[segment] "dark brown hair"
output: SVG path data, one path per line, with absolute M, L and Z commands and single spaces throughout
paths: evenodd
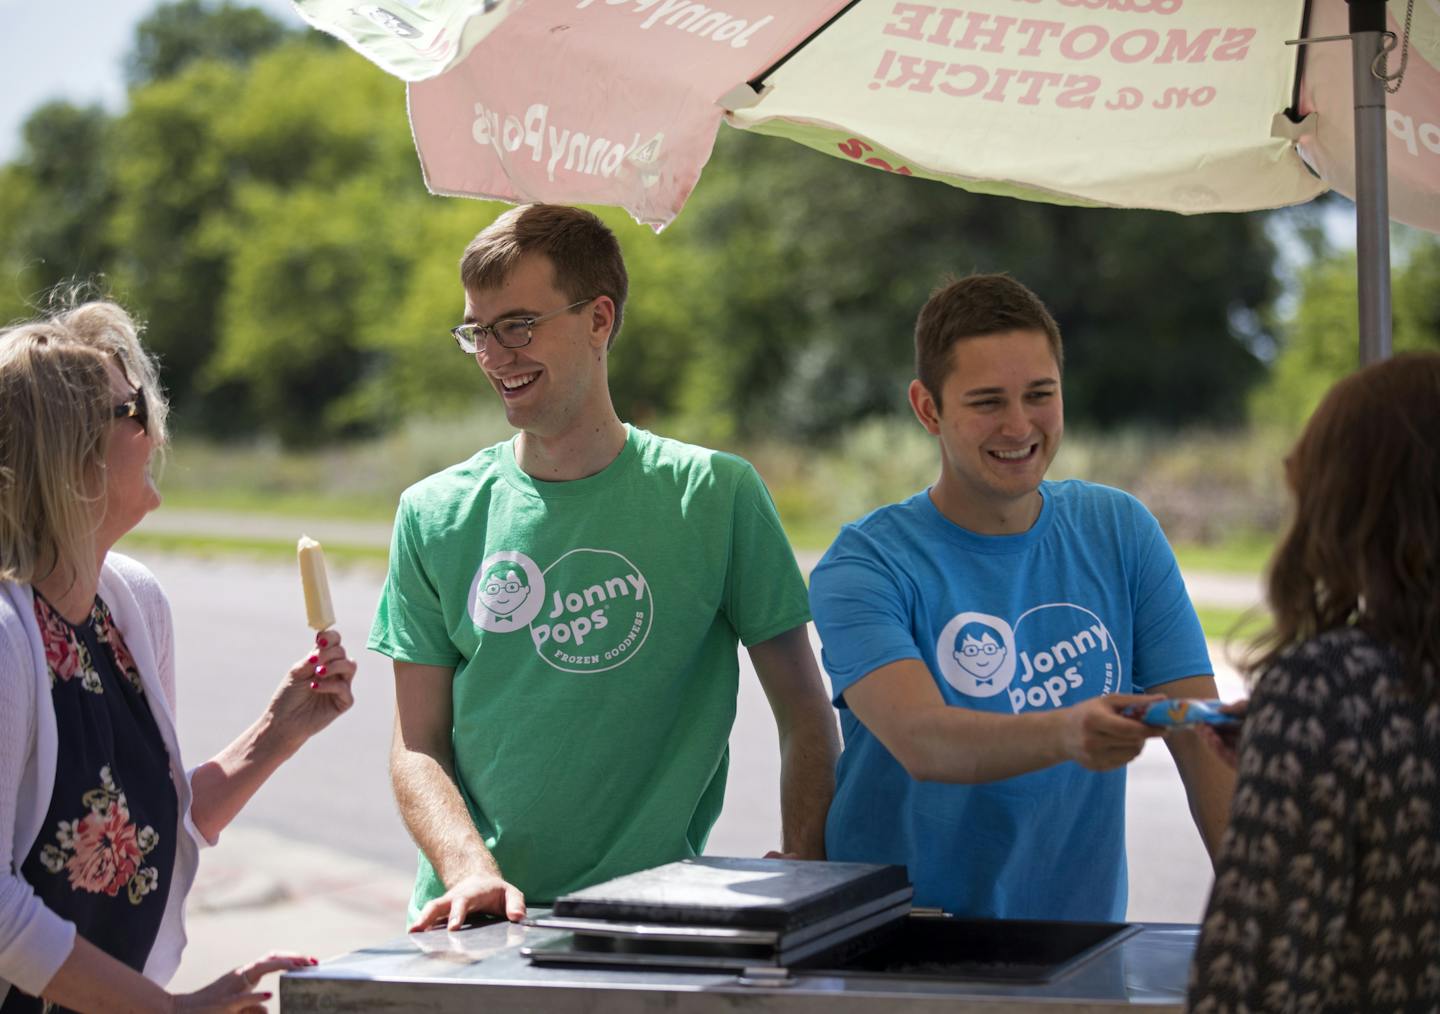
M 613 232 L 594 214 L 583 209 L 560 205 L 532 204 L 510 209 L 477 235 L 466 248 L 460 263 L 461 280 L 466 289 L 484 290 L 501 286 L 522 257 L 534 253 L 544 254 L 552 263 L 555 286 L 573 302 L 605 294 L 615 303 L 615 319 L 608 342 L 612 345 L 620 330 L 628 287 L 628 278 L 620 246 Z
M 1274 628 L 1260 639 L 1246 668 L 1254 675 L 1267 667 L 1288 647 L 1333 629 L 1355 624 L 1398 653 L 1408 686 L 1423 700 L 1437 692 L 1435 674 L 1440 662 L 1440 353 L 1410 353 L 1366 367 L 1335 384 L 1315 412 L 1285 464 L 1295 500 L 1294 516 L 1272 559 L 1267 580 Z
M 950 371 L 951 351 L 956 343 L 965 339 L 1016 330 L 1030 330 L 1045 333 L 1058 368 L 1063 369 L 1063 348 L 1058 325 L 1037 295 L 1019 282 L 1005 274 L 985 274 L 950 280 L 932 293 L 918 316 L 915 329 L 916 375 L 940 407 L 944 382 Z

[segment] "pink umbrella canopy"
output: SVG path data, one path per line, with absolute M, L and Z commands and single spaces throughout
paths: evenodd
M 1387 157 L 1389 176 L 1389 210 L 1391 219 L 1440 234 L 1440 0 L 1420 0 L 1413 8 L 1408 34 L 1405 30 L 1406 5 L 1387 10 L 1388 29 L 1400 40 L 1387 60 L 1390 74 L 1398 74 L 1404 57 L 1404 73 L 1386 103 Z M 1350 46 L 1340 41 L 1309 46 L 1299 96 L 1299 112 L 1308 116 L 1299 144 L 1302 154 L 1328 184 L 1351 199 L 1356 198 L 1355 126 L 1353 117 L 1343 114 L 1353 105 Z M 1307 34 L 1313 37 L 1339 37 L 1348 30 L 1344 3 L 1315 3 Z
M 486 197 L 515 202 L 541 201 L 620 205 L 642 222 L 662 227 L 680 211 L 710 154 L 727 93 L 769 67 L 804 40 L 817 25 L 846 5 L 843 0 L 732 0 L 723 11 L 696 4 L 582 2 L 527 5 L 507 18 L 454 69 L 410 86 L 410 117 L 428 188 L 435 193 Z
M 678 214 L 707 160 L 720 122 L 792 138 L 817 150 L 886 171 L 937 179 L 972 190 L 1056 202 L 1197 212 L 1267 208 L 1306 201 L 1332 186 L 1353 194 L 1354 164 L 1348 43 L 1290 47 L 1286 40 L 1345 31 L 1346 0 L 969 0 L 962 6 L 882 0 L 726 0 L 711 4 L 666 0 L 387 0 L 359 7 L 343 0 L 294 0 L 304 15 L 410 82 L 410 116 L 427 184 L 436 193 L 501 199 L 617 205 L 658 229 Z M 1390 105 L 1388 140 L 1394 217 L 1436 231 L 1440 219 L 1440 0 L 1420 0 L 1413 13 L 1406 79 Z

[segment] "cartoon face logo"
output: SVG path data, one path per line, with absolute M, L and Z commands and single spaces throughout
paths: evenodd
M 992 685 L 995 676 L 1008 655 L 1000 634 L 988 625 L 978 622 L 972 622 L 965 625 L 957 635 L 955 649 L 952 653 L 955 662 L 974 679 L 977 685 L 982 687 Z
M 468 601 L 470 615 L 477 626 L 486 631 L 501 633 L 526 629 L 540 611 L 545 600 L 545 579 L 537 565 L 525 554 L 515 551 L 502 551 L 486 556 L 474 576 Z
M 491 566 L 483 576 L 477 594 L 478 601 L 492 613 L 501 617 L 509 617 L 526 602 L 530 594 L 528 578 L 523 570 L 510 561 L 503 561 Z
M 1016 658 L 1014 633 L 1009 623 L 1002 618 L 982 613 L 966 611 L 953 616 L 943 627 L 935 645 L 937 667 L 941 676 L 955 690 L 971 698 L 988 698 L 1002 694 L 1016 676 Z

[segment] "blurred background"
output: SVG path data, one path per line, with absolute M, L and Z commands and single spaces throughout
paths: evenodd
M 304 26 L 285 3 L 0 0 L 0 323 L 25 318 L 74 293 L 115 297 L 143 321 L 173 403 L 173 443 L 160 481 L 167 503 L 122 544 L 155 565 L 177 606 L 186 752 L 196 757 L 225 743 L 305 644 L 293 541 L 307 527 L 338 566 L 348 641 L 361 642 L 383 571 L 389 523 L 402 488 L 512 433 L 474 366 L 446 333 L 463 315 L 457 264 L 462 247 L 505 206 L 427 194 L 407 127 L 404 86 L 340 44 Z M 1217 657 L 1261 623 L 1258 576 L 1286 512 L 1281 459 L 1327 385 L 1357 366 L 1352 205 L 1336 197 L 1273 213 L 1195 216 L 1064 207 L 985 196 L 849 165 L 785 141 L 723 127 L 708 169 L 678 222 L 657 236 L 616 210 L 597 209 L 622 238 L 632 295 L 610 365 L 621 418 L 662 433 L 735 451 L 755 461 L 807 566 L 847 521 L 926 486 L 937 474 L 935 448 L 907 410 L 914 315 L 947 274 L 1006 270 L 1042 294 L 1066 336 L 1067 439 L 1051 476 L 1079 476 L 1129 489 L 1152 508 L 1174 543 Z M 252 954 L 245 914 L 285 911 L 296 935 L 263 940 L 328 954 L 397 933 L 412 853 L 390 806 L 383 761 L 390 720 L 388 664 L 368 656 L 361 704 L 343 737 L 308 747 L 296 773 L 268 785 L 208 864 L 191 906 L 199 955 L 182 973 L 195 983 Z M 1132 918 L 1195 920 L 1209 885 L 1207 870 L 1164 748 L 1132 772 L 1132 812 L 1151 822 L 1132 835 Z M 712 845 L 753 855 L 772 845 L 776 824 L 774 728 L 752 682 L 743 689 L 730 796 Z M 1395 348 L 1440 348 L 1440 236 L 1392 227 Z M 1171 828 L 1186 836 L 1188 878 L 1177 895 Z M 323 896 L 339 907 L 300 909 Z
M 797 545 L 823 549 L 839 524 L 931 481 L 934 451 L 906 408 L 914 313 L 946 273 L 1008 270 L 1043 295 L 1065 332 L 1069 437 L 1056 471 L 1122 485 L 1146 500 L 1179 546 L 1256 567 L 1285 510 L 1277 460 L 1327 384 L 1355 366 L 1352 206 L 1339 197 L 1273 213 L 1193 216 L 1061 207 L 980 195 L 852 167 L 785 142 L 725 128 L 686 214 L 658 237 L 613 209 L 600 212 L 622 237 L 633 291 L 610 371 L 621 416 L 643 427 L 745 453 L 761 467 Z M 445 333 L 460 317 L 457 254 L 504 206 L 426 194 L 406 125 L 404 85 L 298 20 L 285 3 L 143 2 L 27 4 L 4 0 L 6 85 L 0 127 L 0 321 L 25 317 L 75 283 L 116 297 L 144 320 L 175 406 L 175 441 L 162 484 L 171 507 L 332 514 L 386 521 L 403 486 L 509 433 L 473 368 Z M 1395 348 L 1440 346 L 1440 238 L 1394 226 Z

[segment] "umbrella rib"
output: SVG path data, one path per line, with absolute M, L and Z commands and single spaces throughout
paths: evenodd
M 1299 108 L 1302 80 L 1305 68 L 1307 46 L 1300 45 L 1295 47 L 1297 52 L 1292 89 L 1292 101 L 1290 107 L 1283 112 L 1293 123 L 1299 123 L 1302 119 Z M 1307 0 L 1302 9 L 1302 17 L 1298 39 L 1304 39 L 1308 36 L 1313 0 Z
M 850 0 L 845 6 L 816 28 L 798 44 L 753 78 L 747 82 L 757 93 L 764 87 L 764 81 L 829 27 L 858 4 L 861 0 Z

